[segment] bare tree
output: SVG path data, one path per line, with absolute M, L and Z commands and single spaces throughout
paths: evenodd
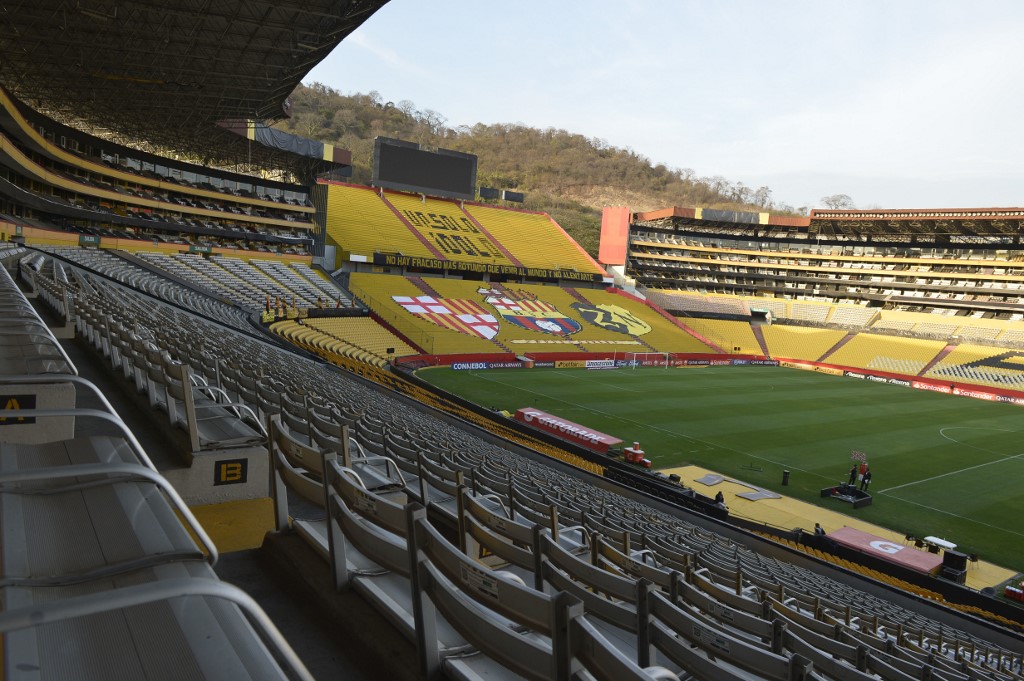
M 707 185 L 714 194 L 725 195 L 726 191 L 728 191 L 730 184 L 728 180 L 723 176 L 717 175 L 709 178 L 701 178 L 700 181 Z
M 770 208 L 772 205 L 772 200 L 771 198 L 772 192 L 770 188 L 766 186 L 762 186 L 753 192 L 752 199 L 755 204 L 763 208 Z
M 742 182 L 738 181 L 731 189 L 731 198 L 738 203 L 748 203 L 750 199 L 750 189 Z
M 426 109 L 421 112 L 421 121 L 426 124 L 432 134 L 439 135 L 443 133 L 445 124 L 447 121 L 446 117 L 436 111 L 430 109 Z
M 823 197 L 819 200 L 828 208 L 835 209 L 851 209 L 855 207 L 853 201 L 849 195 L 843 194 L 837 194 Z
M 293 119 L 293 127 L 303 136 L 309 138 L 316 138 L 323 129 L 324 119 L 319 109 L 301 113 Z

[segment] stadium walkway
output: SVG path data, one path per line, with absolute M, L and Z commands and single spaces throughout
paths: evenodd
M 862 521 L 853 516 L 847 515 L 802 501 L 783 496 L 777 499 L 763 499 L 752 501 L 736 495 L 742 492 L 751 492 L 750 486 L 733 482 L 727 477 L 720 484 L 706 485 L 698 480 L 706 475 L 718 473 L 696 466 L 687 466 L 660 471 L 667 475 L 674 473 L 679 475 L 683 483 L 701 493 L 713 497 L 718 490 L 723 492 L 730 514 L 740 517 L 782 528 L 802 527 L 809 532 L 819 522 L 827 534 L 846 526 L 870 533 L 896 543 L 907 544 L 904 534 Z M 969 563 L 966 586 L 975 590 L 999 585 L 1016 576 L 1015 572 L 981 560 L 976 563 Z

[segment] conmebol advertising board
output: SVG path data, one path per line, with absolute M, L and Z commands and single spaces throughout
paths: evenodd
M 613 437 L 531 407 L 518 409 L 515 415 L 515 419 L 536 429 L 556 436 L 600 453 L 606 453 L 610 446 L 619 444 L 623 441 Z

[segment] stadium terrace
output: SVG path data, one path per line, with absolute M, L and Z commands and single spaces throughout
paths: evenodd
M 387 2 L 382 0 L 144 3 L 17 0 L 4 6 L 9 35 L 0 39 L 0 380 L 5 414 L 0 420 L 1 677 L 112 678 L 303 679 L 700 679 L 1013 680 L 1024 675 L 1021 557 L 1007 520 L 1022 511 L 1015 418 L 1024 398 L 1024 208 L 815 211 L 805 218 L 687 206 L 648 212 L 606 207 L 597 258 L 521 193 L 477 186 L 477 156 L 384 137 L 375 142 L 372 183 L 353 183 L 351 151 L 276 130 L 300 78 Z M 668 438 L 659 450 L 633 448 L 650 470 L 617 447 L 645 427 Z M 800 434 L 807 464 L 797 469 L 796 448 L 774 443 L 781 430 Z M 845 508 L 841 496 L 855 484 L 871 508 Z M 863 422 L 819 410 L 851 403 L 865 415 Z M 792 429 L 767 410 L 789 403 Z M 855 542 L 844 525 L 871 524 Z M 251 595 L 230 583 L 252 579 Z

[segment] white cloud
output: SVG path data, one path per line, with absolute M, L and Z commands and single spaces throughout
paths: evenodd
M 419 64 L 413 63 L 404 57 L 392 46 L 383 46 L 387 44 L 370 37 L 367 33 L 356 31 L 345 40 L 345 46 L 357 48 L 371 55 L 384 65 L 398 71 L 399 76 L 410 76 L 418 78 L 430 78 L 434 76 L 434 71 Z
M 1017 38 L 1024 26 L 1024 5 L 1007 0 L 983 0 L 966 11 L 960 2 L 916 0 L 847 3 L 684 0 L 670 3 L 635 0 L 564 0 L 558 3 L 525 0 L 514 6 L 458 0 L 429 3 L 394 0 L 342 44 L 310 77 L 345 91 L 379 90 L 386 99 L 408 99 L 444 114 L 452 124 L 511 122 L 565 129 L 626 147 L 673 167 L 690 167 L 702 175 L 721 175 L 753 186 L 769 184 L 778 200 L 798 205 L 827 193 L 855 193 L 831 182 L 845 181 L 858 188 L 859 204 L 891 203 L 892 187 L 907 186 L 917 206 L 946 205 L 955 194 L 961 205 L 1020 203 L 1013 188 L 1021 179 L 1024 136 L 1017 134 L 1024 90 L 1017 82 L 1024 60 Z M 994 203 L 985 187 L 1002 187 L 1008 194 Z

